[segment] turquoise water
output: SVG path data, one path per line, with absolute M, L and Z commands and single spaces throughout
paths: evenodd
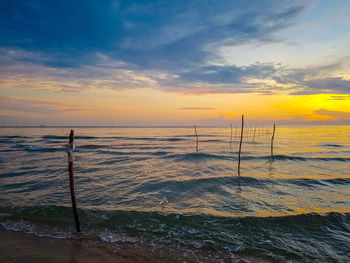
M 241 159 L 241 177 L 237 176 L 238 130 L 234 129 L 230 148 L 230 128 L 213 128 L 197 127 L 200 151 L 196 152 L 196 140 L 193 127 L 169 128 L 75 128 L 75 160 L 74 165 L 77 205 L 83 232 L 97 237 L 106 242 L 154 242 L 160 246 L 178 246 L 209 251 L 258 256 L 283 262 L 290 260 L 305 262 L 350 262 L 350 128 L 343 126 L 321 127 L 277 127 L 274 145 L 274 161 L 270 155 L 271 128 L 259 127 L 256 131 L 252 125 L 245 130 Z M 2 226 L 9 229 L 59 238 L 69 238 L 74 229 L 70 200 L 67 160 L 64 146 L 68 141 L 69 128 L 0 128 L 0 221 Z M 160 204 L 165 195 L 168 203 Z

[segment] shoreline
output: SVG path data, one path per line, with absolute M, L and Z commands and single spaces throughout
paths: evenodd
M 108 243 L 102 241 L 97 238 L 81 235 L 77 235 L 72 238 L 62 239 L 47 237 L 42 237 L 26 233 L 7 230 L 0 226 L 0 262 L 16 262 L 20 263 L 41 262 L 45 263 L 64 262 L 83 262 L 89 263 L 104 262 L 108 263 L 113 262 L 129 263 L 140 262 L 185 262 L 189 263 L 196 262 L 201 262 L 205 263 L 218 262 L 253 263 L 267 263 L 276 261 L 267 261 L 260 258 L 245 257 L 230 255 L 221 255 L 214 252 L 206 252 L 199 250 L 188 250 L 181 248 L 176 249 L 164 247 L 159 247 L 154 244 L 137 244 L 124 242 Z

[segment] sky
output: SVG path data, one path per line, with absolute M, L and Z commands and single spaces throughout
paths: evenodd
M 146 1 L 88 0 L 83 2 L 71 0 L 54 1 L 40 0 L 0 0 L 0 125 L 200 125 L 226 125 L 239 122 L 242 114 L 249 123 L 266 124 L 350 124 L 350 0 L 307 0 L 244 0 Z

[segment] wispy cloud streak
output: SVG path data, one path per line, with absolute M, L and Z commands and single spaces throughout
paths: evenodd
M 275 34 L 292 26 L 308 7 L 307 2 L 301 0 L 297 1 L 257 1 L 211 1 L 87 1 L 83 4 L 77 1 L 48 1 L 42 0 L 26 1 L 14 0 L 3 3 L 0 13 L 0 83 L 4 89 L 15 87 L 70 92 L 79 92 L 94 88 L 118 90 L 140 88 L 155 88 L 167 91 L 196 94 L 211 93 L 251 93 L 274 94 L 279 93 L 299 95 L 329 93 L 350 94 L 349 80 L 336 74 L 324 75 L 323 72 L 333 72 L 340 69 L 336 63 L 322 66 L 317 65 L 303 69 L 286 67 L 275 62 L 237 66 L 233 60 L 230 64 L 218 62 L 218 50 L 223 47 L 245 45 L 253 42 L 263 44 L 284 41 Z

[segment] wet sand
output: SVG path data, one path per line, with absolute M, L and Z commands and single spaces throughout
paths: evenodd
M 87 263 L 104 262 L 108 263 L 113 262 L 129 263 L 134 262 L 197 262 L 233 262 L 238 263 L 253 262 L 269 262 L 261 259 L 245 258 L 238 257 L 231 255 L 216 255 L 199 251 L 193 251 L 182 249 L 172 249 L 164 247 L 160 248 L 154 245 L 150 245 L 126 243 L 106 243 L 101 241 L 97 238 L 93 238 L 82 235 L 78 235 L 74 238 L 66 239 L 59 239 L 47 237 L 41 237 L 29 234 L 7 230 L 0 227 L 0 262 L 17 262 L 24 263 L 41 262 L 45 263 L 66 262 L 73 263 L 82 262 Z

